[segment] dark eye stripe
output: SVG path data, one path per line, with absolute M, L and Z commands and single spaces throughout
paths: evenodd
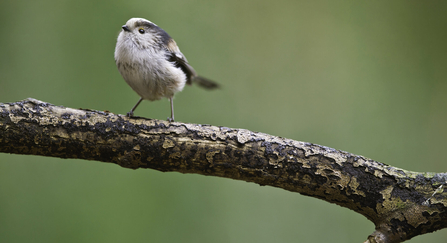
M 154 23 L 150 23 L 145 21 L 137 21 L 135 24 L 136 27 L 141 26 L 139 27 L 144 27 L 151 28 L 156 25 L 152 24 Z

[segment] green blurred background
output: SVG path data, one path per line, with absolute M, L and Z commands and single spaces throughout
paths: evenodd
M 104 110 L 125 115 L 139 98 L 122 79 L 115 66 L 113 54 L 117 35 L 122 25 L 131 17 L 147 18 L 165 29 L 177 42 L 189 61 L 199 73 L 222 84 L 222 90 L 209 92 L 196 87 L 188 87 L 176 96 L 175 104 L 177 121 L 208 124 L 247 129 L 327 146 L 366 156 L 378 161 L 409 170 L 440 172 L 447 171 L 445 160 L 447 104 L 447 2 L 414 0 L 346 1 L 321 0 L 317 1 L 286 0 L 268 1 L 235 0 L 215 1 L 185 0 L 142 1 L 40 0 L 35 1 L 8 0 L 0 2 L 0 102 L 12 102 L 31 97 L 58 105 Z M 363 242 L 374 229 L 373 224 L 350 210 L 318 200 L 280 189 L 227 179 L 144 170 L 131 170 L 100 162 L 15 155 L 0 154 L 0 242 L 296 242 Z M 166 120 L 170 113 L 168 99 L 155 102 L 145 102 L 136 110 L 136 115 Z M 415 238 L 409 242 L 446 242 L 447 229 Z

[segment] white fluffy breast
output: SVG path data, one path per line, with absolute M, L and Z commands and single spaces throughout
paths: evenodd
M 135 39 L 132 33 L 127 33 L 122 30 L 118 37 L 115 53 L 115 60 L 119 71 L 126 82 L 138 95 L 147 100 L 157 100 L 166 97 L 172 97 L 175 93 L 180 91 L 184 88 L 186 81 L 186 75 L 181 69 L 176 67 L 170 62 L 166 58 L 164 50 L 157 50 L 157 44 L 147 48 L 141 48 L 140 40 Z

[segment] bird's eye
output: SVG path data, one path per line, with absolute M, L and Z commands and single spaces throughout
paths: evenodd
M 141 28 L 138 30 L 140 34 L 144 34 L 145 32 L 146 31 L 142 28 Z

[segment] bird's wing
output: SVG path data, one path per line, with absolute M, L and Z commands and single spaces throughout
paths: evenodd
M 196 71 L 194 70 L 192 66 L 188 64 L 187 60 L 183 54 L 180 51 L 177 45 L 173 39 L 171 38 L 164 47 L 168 50 L 168 61 L 173 62 L 175 66 L 179 68 L 186 74 L 187 80 L 187 84 L 190 85 L 192 84 L 192 79 L 193 79 L 198 76 L 197 75 Z
M 176 67 L 181 69 L 186 75 L 187 79 L 186 84 L 191 85 L 193 81 L 203 88 L 210 89 L 215 89 L 221 86 L 215 82 L 205 78 L 198 76 L 196 72 L 192 66 L 188 62 L 184 55 L 180 51 L 175 41 L 171 38 L 166 42 L 165 47 L 168 52 L 168 61 L 173 62 Z

